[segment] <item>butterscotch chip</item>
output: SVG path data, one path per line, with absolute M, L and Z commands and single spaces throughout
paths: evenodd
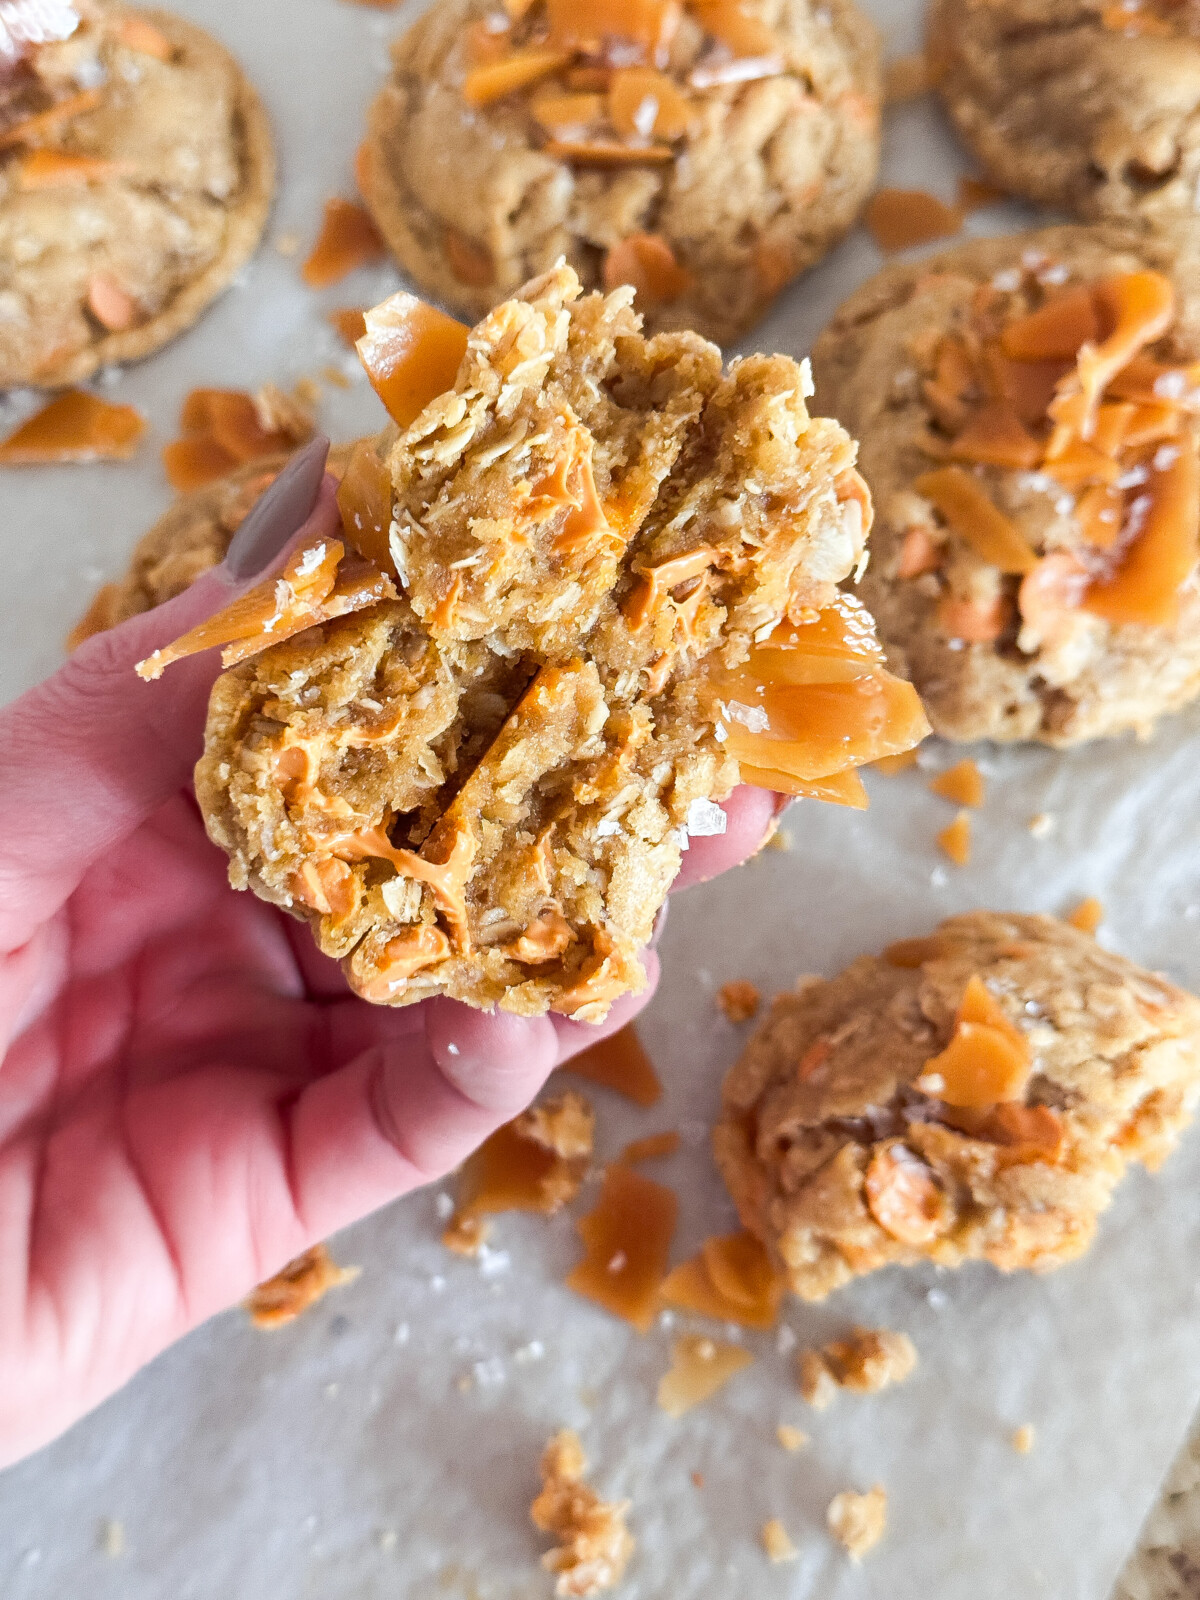
M 265 1329 L 275 1328 L 293 1320 L 323 1297 L 330 1289 L 353 1281 L 361 1271 L 359 1267 L 341 1268 L 331 1258 L 325 1245 L 319 1243 L 291 1261 L 275 1275 L 258 1286 L 244 1303 L 253 1325 Z
M 831 1533 L 845 1548 L 854 1562 L 860 1561 L 882 1538 L 886 1528 L 887 1508 L 887 1495 L 882 1486 L 877 1485 L 865 1493 L 844 1491 L 835 1496 L 827 1509 L 827 1523 Z
M 555 1577 L 555 1596 L 584 1599 L 612 1588 L 620 1581 L 634 1549 L 634 1541 L 625 1524 L 630 1502 L 605 1502 L 582 1480 L 587 1463 L 577 1434 L 565 1429 L 549 1440 L 541 1460 L 542 1489 L 531 1505 L 530 1514 L 536 1527 L 558 1540 L 557 1546 L 542 1557 L 542 1563 Z
M 234 533 L 289 458 L 282 454 L 250 462 L 209 485 L 180 495 L 135 546 L 125 575 L 101 588 L 67 640 L 72 650 L 87 638 L 157 606 L 183 592 L 197 578 L 223 560 Z M 330 453 L 330 471 L 341 472 L 354 446 L 334 446 Z
M 0 100 L 0 385 L 58 386 L 86 379 L 102 365 L 140 359 L 185 330 L 232 280 L 257 246 L 267 217 L 274 181 L 274 158 L 269 126 L 259 98 L 230 54 L 205 32 L 167 11 L 144 12 L 99 0 L 69 37 L 32 48 Z
M 984 0 L 968 5 L 958 0 L 935 0 L 929 16 L 928 46 L 944 104 L 956 128 L 990 174 L 1005 190 L 1089 219 L 1138 220 L 1166 227 L 1193 217 L 1200 174 L 1200 8 L 1191 0 Z
M 1200 303 L 1187 256 L 1161 237 L 1139 238 L 1109 227 L 1063 227 L 971 242 L 919 263 L 890 266 L 849 298 L 815 346 L 813 359 L 818 401 L 864 441 L 861 464 L 878 506 L 870 565 L 857 591 L 876 617 L 892 657 L 920 691 L 935 731 L 952 740 L 1024 740 L 1065 746 L 1152 724 L 1200 694 L 1200 583 L 1197 576 L 1197 529 L 1200 525 Z M 1000 14 L 991 4 L 951 8 L 964 17 Z
M 978 912 L 950 918 L 930 937 L 861 958 L 836 977 L 779 996 L 726 1079 L 722 1116 L 713 1134 L 717 1162 L 745 1225 L 779 1255 L 794 1293 L 811 1300 L 886 1263 L 989 1261 L 1002 1270 L 1049 1270 L 1082 1254 L 1129 1161 L 1157 1168 L 1188 1121 L 1200 1090 L 1200 1002 L 1052 917 Z M 809 1352 L 807 1383 L 820 1394 L 827 1353 Z
M 597 1021 L 616 997 L 645 983 L 639 957 L 690 835 L 722 831 L 721 801 L 740 778 L 764 782 L 752 760 L 786 760 L 798 743 L 756 735 L 737 722 L 740 685 L 783 626 L 782 649 L 807 628 L 853 632 L 855 650 L 869 650 L 870 620 L 835 594 L 860 553 L 866 520 L 851 442 L 837 424 L 808 418 L 803 368 L 785 357 L 750 357 L 722 373 L 719 351 L 689 333 L 643 338 L 626 291 L 587 297 L 565 266 L 536 281 L 456 343 L 456 384 L 426 405 L 397 440 L 358 464 L 383 483 L 376 552 L 400 594 L 271 647 L 217 680 L 196 784 L 211 836 L 229 853 L 231 879 L 310 922 L 321 950 L 340 959 L 355 991 L 379 1003 L 407 1004 L 436 993 L 532 1015 L 551 1009 Z M 880 723 L 899 718 L 907 745 L 926 727 L 912 692 L 866 655 L 845 706 L 864 734 L 819 745 L 814 762 L 872 759 Z M 314 572 L 330 559 L 328 543 L 312 553 Z M 410 315 L 401 296 L 383 312 Z M 363 537 L 350 519 L 345 541 Z
M 760 992 L 755 984 L 747 980 L 732 980 L 719 987 L 717 998 L 719 1008 L 730 1022 L 739 1024 L 750 1020 L 757 1012 L 760 1002 Z
M 371 108 L 357 175 L 366 201 L 400 265 L 428 292 L 474 319 L 564 255 L 589 289 L 632 283 L 651 330 L 692 328 L 723 344 L 751 327 L 787 283 L 823 256 L 852 225 L 872 186 L 878 161 L 881 77 L 876 30 L 849 0 L 753 0 L 747 5 L 650 3 L 626 8 L 627 37 L 618 37 L 620 10 L 537 1 L 504 14 L 487 0 L 450 0 L 427 13 L 393 47 L 393 72 Z

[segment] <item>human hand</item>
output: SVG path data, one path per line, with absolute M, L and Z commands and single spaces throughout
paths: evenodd
M 190 788 L 210 689 L 220 667 L 215 652 L 184 661 L 151 686 L 134 676 L 133 664 L 222 606 L 299 540 L 338 530 L 332 484 L 319 482 L 325 453 L 309 449 L 280 478 L 245 525 L 226 562 L 172 602 L 86 642 L 57 674 L 0 713 L 0 1375 L 0 1466 L 44 1444 L 125 1382 L 144 1363 L 207 1316 L 234 1303 L 302 1250 L 407 1191 L 440 1177 L 529 1102 L 557 1063 L 627 1022 L 649 999 L 659 970 L 653 950 L 644 953 L 648 990 L 618 1002 L 603 1026 L 478 1012 L 442 998 L 399 1010 L 372 1006 L 351 995 L 337 965 L 318 953 L 306 928 L 275 908 L 228 888 L 225 856 L 208 841 Z M 727 834 L 693 841 L 677 886 L 711 877 L 757 848 L 779 797 L 743 788 L 726 802 Z

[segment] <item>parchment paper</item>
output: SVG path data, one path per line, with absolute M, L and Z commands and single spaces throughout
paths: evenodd
M 1047 1279 L 1004 1278 L 988 1269 L 882 1273 L 817 1307 L 791 1306 L 783 1336 L 746 1336 L 759 1360 L 704 1407 L 673 1423 L 652 1404 L 673 1330 L 640 1338 L 560 1285 L 577 1252 L 571 1219 L 502 1218 L 481 1265 L 451 1257 L 437 1242 L 445 1203 L 429 1192 L 401 1202 L 335 1241 L 335 1254 L 364 1273 L 292 1327 L 266 1336 L 235 1311 L 207 1325 L 54 1446 L 0 1477 L 0 1594 L 11 1600 L 533 1600 L 551 1592 L 527 1514 L 543 1440 L 563 1423 L 579 1428 L 602 1490 L 631 1498 L 638 1551 L 622 1594 L 630 1600 L 867 1600 L 1103 1600 L 1200 1396 L 1199 1137 L 1191 1136 L 1157 1179 L 1135 1172 L 1120 1191 L 1089 1257 Z M 932 844 L 952 809 L 925 792 L 926 771 L 873 780 L 869 815 L 804 802 L 788 817 L 793 847 L 677 901 L 662 948 L 666 975 L 642 1031 L 668 1086 L 664 1103 L 646 1113 L 597 1090 L 601 1155 L 659 1128 L 680 1127 L 685 1148 L 653 1170 L 681 1195 L 676 1260 L 734 1220 L 707 1153 L 707 1127 L 742 1035 L 716 1013 L 712 992 L 725 978 L 752 977 L 767 993 L 971 906 L 1061 909 L 1094 892 L 1110 910 L 1103 937 L 1119 949 L 1198 987 L 1200 712 L 1172 719 L 1149 747 L 1121 741 L 1066 756 L 1038 750 L 978 752 L 991 783 L 970 868 L 953 870 Z M 283 185 L 272 232 L 311 240 L 324 196 L 346 191 L 364 102 L 383 69 L 384 40 L 410 13 L 373 13 L 329 0 L 180 0 L 180 9 L 222 34 L 265 90 L 280 138 Z M 131 466 L 4 474 L 3 692 L 11 695 L 55 666 L 65 630 L 168 497 L 151 446 Z M 149 410 L 161 444 L 192 384 L 286 382 L 345 356 L 320 321 L 322 308 L 371 301 L 397 281 L 381 268 L 316 297 L 299 287 L 295 262 L 268 247 L 196 331 L 110 388 Z M 922 1358 L 914 1379 L 898 1390 L 811 1413 L 794 1390 L 788 1344 L 824 1338 L 857 1321 L 907 1329 Z M 789 295 L 754 343 L 802 353 L 832 309 L 879 261 L 861 233 Z M 951 194 L 959 158 L 930 106 L 890 114 L 885 179 Z M 831 1495 L 878 1482 L 891 1496 L 887 1538 L 857 1569 L 823 1532 Z M 336 437 L 367 429 L 378 415 L 362 385 L 331 397 L 323 421 Z M 916 44 L 918 6 L 911 0 L 873 0 L 895 54 Z M 801 1549 L 797 1563 L 770 1567 L 756 1530 L 777 1515 Z M 810 1446 L 789 1456 L 773 1440 L 781 1419 L 810 1432 Z M 1026 1421 L 1037 1429 L 1033 1454 L 1015 1454 L 1009 1435 Z M 104 1554 L 103 1523 L 122 1527 L 123 1554 Z M 1051 834 L 1035 841 L 1026 825 L 1040 811 L 1055 819 Z M 936 745 L 922 761 L 942 767 L 960 754 Z

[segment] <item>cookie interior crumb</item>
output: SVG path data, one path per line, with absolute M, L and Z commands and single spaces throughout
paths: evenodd
M 887 1511 L 887 1493 L 881 1485 L 876 1485 L 864 1494 L 849 1490 L 840 1492 L 831 1501 L 827 1511 L 827 1524 L 831 1533 L 846 1549 L 852 1560 L 858 1562 L 880 1541 L 886 1529 Z
M 542 1563 L 555 1577 L 555 1596 L 586 1600 L 615 1586 L 622 1577 L 636 1545 L 625 1524 L 630 1502 L 605 1502 L 582 1480 L 587 1464 L 579 1438 L 572 1430 L 562 1430 L 548 1442 L 541 1460 L 542 1489 L 529 1509 L 536 1528 L 554 1537 L 558 1545 L 543 1556 Z
M 244 1303 L 254 1327 L 272 1329 L 292 1321 L 317 1302 L 332 1288 L 354 1281 L 362 1271 L 360 1267 L 341 1268 L 334 1262 L 324 1244 L 317 1244 L 293 1259 L 271 1278 L 258 1285 Z

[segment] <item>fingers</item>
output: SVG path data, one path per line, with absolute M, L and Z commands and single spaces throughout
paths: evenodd
M 770 791 L 741 785 L 721 804 L 727 820 L 724 834 L 692 838 L 673 887 L 673 892 L 709 880 L 752 856 L 761 846 L 771 823 L 788 802 L 787 798 Z
M 216 650 L 182 661 L 157 682 L 146 684 L 133 673 L 134 664 L 228 603 L 247 583 L 220 567 L 202 576 L 181 596 L 85 642 L 56 674 L 0 712 L 0 949 L 15 949 L 70 896 L 85 869 L 189 781 L 193 765 L 201 753 L 208 695 L 221 666 Z M 334 534 L 339 524 L 332 480 L 312 484 L 313 456 L 306 469 L 286 482 L 289 467 L 263 499 L 272 501 L 259 521 L 258 554 L 273 540 L 280 555 L 291 539 Z M 308 496 L 310 512 L 299 531 L 292 520 Z M 280 497 L 270 499 L 281 481 Z

